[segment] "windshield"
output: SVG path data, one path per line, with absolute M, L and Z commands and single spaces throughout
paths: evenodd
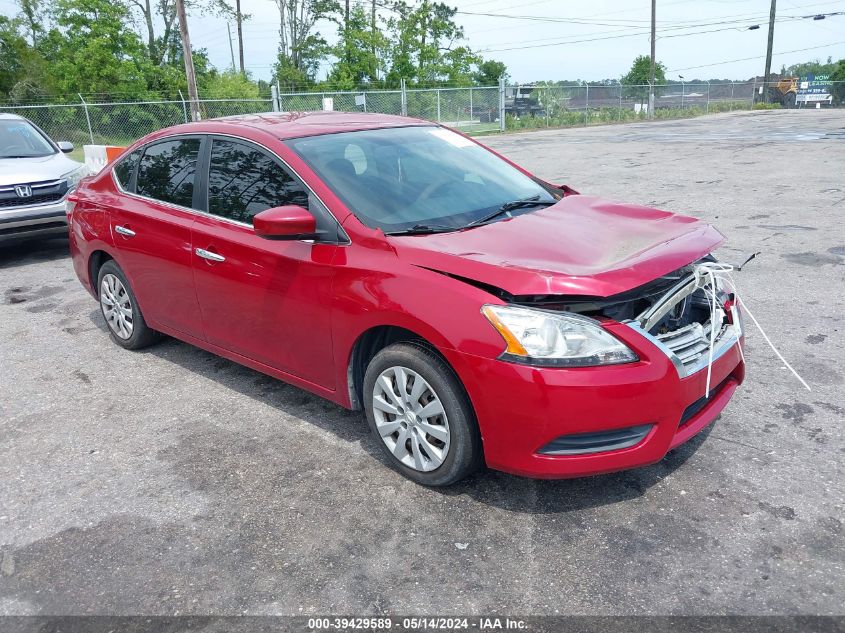
M 23 158 L 47 156 L 55 153 L 55 149 L 39 131 L 26 120 L 0 120 L 0 158 Z
M 332 134 L 289 140 L 288 145 L 302 157 L 362 222 L 372 228 L 380 228 L 386 233 L 422 228 L 448 230 L 461 228 L 484 219 L 513 201 L 530 199 L 534 204 L 519 205 L 519 211 L 502 210 L 502 218 L 512 213 L 525 213 L 556 200 L 547 189 L 497 156 L 460 135 L 445 129 L 431 126 L 417 126 Z

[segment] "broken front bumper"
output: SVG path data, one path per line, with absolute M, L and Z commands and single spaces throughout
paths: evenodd
M 530 367 L 453 351 L 447 356 L 462 378 L 475 409 L 482 435 L 486 462 L 492 468 L 516 474 L 540 478 L 565 478 L 596 474 L 642 466 L 659 461 L 671 449 L 693 437 L 719 414 L 744 378 L 744 367 L 739 348 L 741 340 L 725 346 L 713 362 L 710 397 L 703 401 L 707 379 L 706 369 L 682 376 L 664 348 L 628 325 L 614 322 L 606 325 L 607 329 L 635 351 L 640 361 L 621 365 L 565 369 Z M 548 454 L 548 446 L 565 436 L 624 431 L 646 426 L 648 432 L 634 445 L 580 454 Z

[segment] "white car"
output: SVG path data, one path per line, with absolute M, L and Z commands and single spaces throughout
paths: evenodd
M 64 155 L 75 149 L 70 142 L 53 142 L 42 130 L 26 119 L 16 115 L 0 113 L 0 242 L 24 238 L 68 233 L 65 209 L 65 198 L 88 172 L 86 166 Z

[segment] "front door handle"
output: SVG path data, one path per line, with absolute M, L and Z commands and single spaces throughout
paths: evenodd
M 216 253 L 200 248 L 195 248 L 195 254 L 200 257 L 214 262 L 225 262 L 225 257 Z
M 137 234 L 132 230 L 123 226 L 118 225 L 114 227 L 115 232 L 127 237 L 133 237 Z

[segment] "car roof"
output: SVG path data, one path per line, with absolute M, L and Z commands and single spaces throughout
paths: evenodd
M 19 115 L 8 113 L 0 112 L 0 119 L 7 120 L 25 120 L 25 118 Z
M 310 112 L 275 112 L 229 116 L 178 126 L 183 134 L 193 128 L 196 132 L 216 131 L 212 129 L 203 129 L 206 125 L 211 128 L 213 123 L 237 126 L 246 126 L 267 132 L 282 140 L 300 137 L 354 131 L 422 125 L 433 125 L 429 122 L 414 118 L 384 114 L 357 112 L 337 112 L 314 111 Z

